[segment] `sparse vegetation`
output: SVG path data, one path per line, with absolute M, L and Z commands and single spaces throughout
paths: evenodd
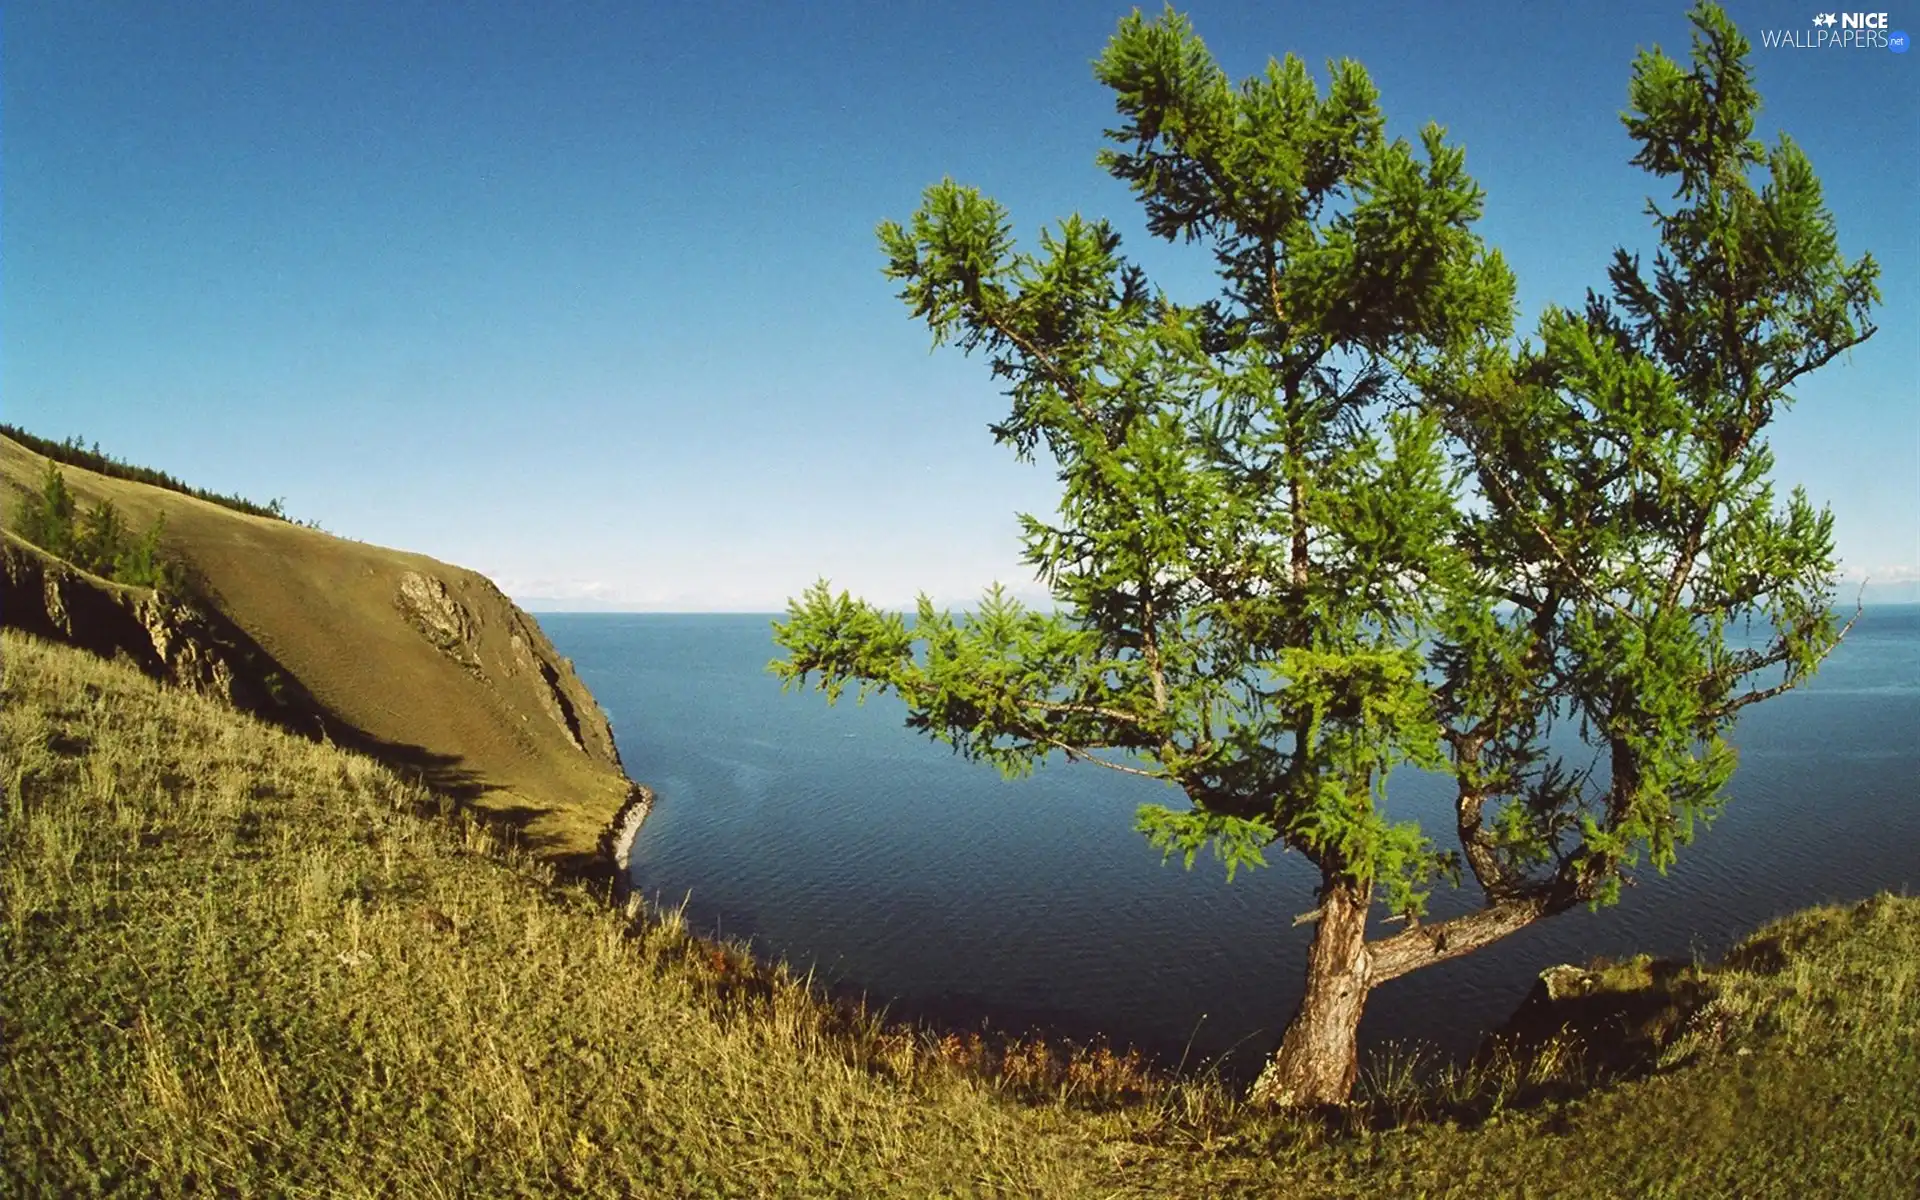
M 119 583 L 177 592 L 185 588 L 185 574 L 179 564 L 162 556 L 160 548 L 165 526 L 165 514 L 158 515 L 144 534 L 135 538 L 115 504 L 107 498 L 84 510 L 79 509 L 58 465 L 48 460 L 39 492 L 25 500 L 18 521 L 20 534 L 29 541 L 87 571 Z
M 1161 1079 L 1121 1056 L 887 1026 L 856 1006 L 824 1002 L 790 972 L 690 935 L 676 914 L 619 910 L 513 848 L 453 804 L 367 759 L 292 736 L 195 695 L 161 688 L 128 667 L 5 631 L 0 689 L 0 1194 L 126 1194 L 844 1196 L 1907 1196 L 1920 1167 L 1920 901 L 1891 897 L 1798 915 L 1757 934 L 1720 969 L 1687 968 L 1688 989 L 1640 961 L 1603 972 L 1607 989 L 1652 994 L 1639 1023 L 1658 1052 L 1630 1067 L 1591 1070 L 1575 1044 L 1459 1067 L 1399 1054 L 1373 1063 L 1346 1118 L 1331 1122 L 1255 1114 L 1214 1078 Z
M 218 493 L 190 486 L 166 472 L 133 464 L 102 452 L 96 440 L 89 446 L 76 435 L 60 441 L 39 437 L 15 426 L 0 423 L 0 434 L 54 461 L 80 467 L 111 477 L 147 484 L 194 497 L 251 515 L 288 521 L 317 529 L 321 527 L 314 521 L 293 522 L 286 512 L 283 500 L 278 497 L 263 505 L 234 494 Z

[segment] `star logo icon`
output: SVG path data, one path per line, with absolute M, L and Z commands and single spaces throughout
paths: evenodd
M 1812 23 L 1817 26 L 1824 26 L 1831 27 L 1837 23 L 1837 16 L 1833 13 L 1821 13 L 1812 18 Z

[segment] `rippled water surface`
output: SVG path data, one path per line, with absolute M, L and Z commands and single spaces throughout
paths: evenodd
M 1016 783 L 902 728 L 903 708 L 889 697 L 829 708 L 817 693 L 784 693 L 765 668 L 775 652 L 766 615 L 541 614 L 539 621 L 609 712 L 629 772 L 658 790 L 659 801 L 634 850 L 634 882 L 649 895 L 686 906 L 695 928 L 752 938 L 757 948 L 891 1002 L 896 1010 L 1044 1026 L 1079 1037 L 1099 1032 L 1169 1060 L 1265 1054 L 1297 1001 L 1309 929 L 1291 921 L 1312 906 L 1313 871 L 1296 855 L 1270 855 L 1271 868 L 1241 873 L 1232 884 L 1204 854 L 1191 872 L 1162 860 L 1130 826 L 1143 800 L 1183 807 L 1177 792 L 1090 766 L 1053 764 Z M 1742 932 L 1798 906 L 1920 888 L 1920 605 L 1869 608 L 1811 685 L 1749 709 L 1734 737 L 1742 758 L 1729 808 L 1663 878 L 1648 870 L 1615 909 L 1566 913 L 1475 955 L 1405 977 L 1372 993 L 1362 1034 L 1367 1042 L 1420 1039 L 1459 1054 L 1513 1010 L 1542 966 L 1609 953 L 1717 954 Z M 1444 781 L 1403 772 L 1393 778 L 1389 805 L 1443 835 L 1451 826 Z M 1436 916 L 1467 906 L 1442 894 Z

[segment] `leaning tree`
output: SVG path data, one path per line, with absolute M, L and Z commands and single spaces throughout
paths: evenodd
M 1830 521 L 1797 495 L 1783 511 L 1772 502 L 1761 432 L 1796 378 L 1867 335 L 1874 266 L 1843 262 L 1806 159 L 1783 140 L 1758 191 L 1744 44 L 1716 8 L 1701 6 L 1692 71 L 1653 51 L 1636 62 L 1628 127 L 1644 148 L 1635 162 L 1681 184 L 1650 283 L 1624 253 L 1612 267 L 1613 298 L 1542 318 L 1540 346 L 1511 347 L 1513 286 L 1507 267 L 1472 231 L 1483 197 L 1440 128 L 1426 127 L 1419 148 L 1385 137 L 1375 89 L 1357 63 L 1333 63 L 1324 96 L 1295 56 L 1234 87 L 1179 14 L 1126 18 L 1095 66 L 1124 120 L 1099 162 L 1140 196 L 1153 235 L 1204 245 L 1218 269 L 1219 295 L 1178 304 L 1122 258 L 1111 226 L 1073 216 L 1041 235 L 1040 254 L 1016 251 L 1003 208 L 950 180 L 930 188 L 909 224 L 879 227 L 889 276 L 936 339 L 986 354 L 1012 405 L 991 433 L 1027 461 L 1044 451 L 1057 468 L 1062 500 L 1052 520 L 1022 515 L 1024 558 L 1055 597 L 1052 611 L 1030 611 L 994 587 L 973 614 L 940 613 L 923 597 L 912 622 L 816 583 L 774 628 L 784 682 L 897 693 L 914 728 L 1017 776 L 1053 755 L 1163 782 L 1185 794 L 1188 807 L 1142 806 L 1137 825 L 1165 855 L 1213 848 L 1231 875 L 1276 843 L 1305 855 L 1321 875 L 1304 995 L 1252 1097 L 1272 1106 L 1345 1102 L 1357 1074 L 1356 1032 L 1369 989 L 1578 904 L 1609 902 L 1642 849 L 1661 867 L 1723 795 L 1733 759 L 1721 736 L 1737 708 L 1803 679 L 1832 645 Z M 1458 782 L 1456 852 L 1385 811 L 1386 778 L 1400 765 L 1451 772 Z M 1470 874 L 1485 896 L 1479 908 L 1432 925 L 1420 922 L 1433 883 Z M 1543 738 L 1553 722 L 1574 722 L 1600 763 L 1549 755 Z M 1729 619 L 1757 611 L 1771 619 L 1760 643 L 1728 643 Z M 1407 927 L 1368 939 L 1375 903 Z

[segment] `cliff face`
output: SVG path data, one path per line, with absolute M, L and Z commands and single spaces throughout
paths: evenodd
M 594 761 L 619 769 L 621 764 L 609 722 L 596 701 L 532 619 L 482 575 L 455 569 L 452 585 L 441 578 L 409 570 L 400 574 L 395 595 L 396 608 L 434 648 L 472 677 L 490 688 L 507 689 L 543 711 L 571 746 Z
M 98 580 L 7 534 L 0 578 L 0 623 L 135 661 L 150 675 L 219 695 L 244 709 L 379 757 L 518 828 L 526 848 L 572 868 L 604 867 L 603 833 L 641 790 L 626 778 L 606 715 L 536 623 L 482 575 L 419 555 L 334 537 L 318 530 L 247 515 L 166 490 L 66 467 L 67 484 L 83 507 L 110 499 L 135 529 L 166 517 L 162 553 L 182 563 L 194 583 L 191 603 Z M 0 436 L 0 500 L 18 502 L 39 480 L 46 460 Z

